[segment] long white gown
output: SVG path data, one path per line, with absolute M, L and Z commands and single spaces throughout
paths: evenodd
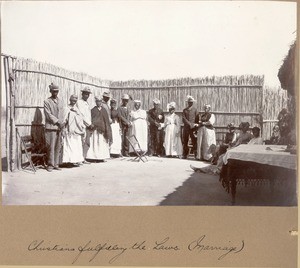
M 183 151 L 183 149 L 180 134 L 181 128 L 179 116 L 174 113 L 166 115 L 164 124 L 165 126 L 165 135 L 164 144 L 165 152 L 166 156 L 181 156 Z
M 131 131 L 131 135 L 135 135 L 140 145 L 141 149 L 143 152 L 147 152 L 148 148 L 148 134 L 147 115 L 146 111 L 144 110 L 138 109 L 140 110 L 131 111 L 130 116 L 132 124 Z M 131 139 L 131 142 L 136 150 L 139 150 L 138 144 L 136 143 L 134 139 Z M 134 151 L 130 145 L 129 152 L 134 152 Z
M 87 154 L 86 158 L 88 159 L 99 160 L 103 160 L 108 159 L 110 158 L 109 145 L 102 134 L 101 134 L 96 130 L 95 129 L 92 133 L 90 140 L 90 146 L 87 152 Z
M 216 145 L 216 136 L 215 131 L 214 129 L 210 129 L 204 126 L 203 126 L 199 128 L 197 135 L 197 159 L 200 160 L 209 160 L 212 156 L 211 152 L 209 154 L 209 149 L 212 144 Z M 209 121 L 212 126 L 215 122 L 215 118 L 214 114 L 211 114 L 211 119 L 210 117 Z
M 110 149 L 110 153 L 113 154 L 117 154 L 117 155 L 121 154 L 121 137 L 120 126 L 118 122 L 116 122 L 111 124 L 112 134 L 113 138 L 113 142 Z
M 74 111 L 71 111 L 71 107 L 68 105 L 65 116 L 65 121 L 66 123 L 64 131 L 63 144 L 63 152 L 62 163 L 76 163 L 84 161 L 83 155 L 82 140 L 82 136 L 84 135 L 85 129 L 83 121 L 78 109 L 74 107 Z

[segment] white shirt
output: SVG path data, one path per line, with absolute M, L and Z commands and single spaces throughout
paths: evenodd
M 76 105 L 83 119 L 85 126 L 90 126 L 91 124 L 91 110 L 89 105 L 88 102 L 82 99 L 77 101 Z

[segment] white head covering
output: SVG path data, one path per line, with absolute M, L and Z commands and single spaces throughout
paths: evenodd
M 153 98 L 153 103 L 156 104 L 160 104 L 161 103 L 159 99 L 155 98 L 154 100 Z
M 175 110 L 176 106 L 176 103 L 175 102 L 171 102 L 167 104 L 167 110 L 171 109 L 169 108 L 174 108 Z
M 134 103 L 141 103 L 141 100 L 136 99 L 135 101 L 134 99 Z
M 189 102 L 195 102 L 196 101 L 192 96 L 188 95 L 186 101 Z

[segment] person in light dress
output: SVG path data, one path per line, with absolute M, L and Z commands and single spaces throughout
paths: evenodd
M 148 149 L 148 131 L 147 114 L 145 110 L 141 109 L 141 101 L 139 100 L 134 100 L 134 110 L 130 112 L 131 130 L 131 135 L 135 135 L 136 138 L 140 146 L 140 149 L 134 138 L 131 137 L 131 142 L 136 150 L 142 149 L 140 150 L 145 153 L 146 153 Z M 129 152 L 131 153 L 135 150 L 130 146 Z
M 172 102 L 167 105 L 167 108 L 169 112 L 165 117 L 164 125 L 165 133 L 164 143 L 165 153 L 167 157 L 181 157 L 183 152 L 183 148 L 181 138 L 181 122 L 179 116 L 175 114 L 176 105 L 175 102 Z
M 70 102 L 65 112 L 64 120 L 65 124 L 63 132 L 63 151 L 62 162 L 71 164 L 74 166 L 79 166 L 84 160 L 83 154 L 82 139 L 85 133 L 85 126 L 81 114 L 76 105 L 78 98 L 76 95 L 71 95 L 69 100 Z

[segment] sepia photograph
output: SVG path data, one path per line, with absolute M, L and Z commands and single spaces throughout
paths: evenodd
M 296 87 L 297 7 L 296 2 L 241 1 L 38 1 L 9 1 L 1 3 L 1 122 L 2 194 L 2 205 L 75 206 L 230 206 L 297 207 L 297 116 L 298 112 Z

